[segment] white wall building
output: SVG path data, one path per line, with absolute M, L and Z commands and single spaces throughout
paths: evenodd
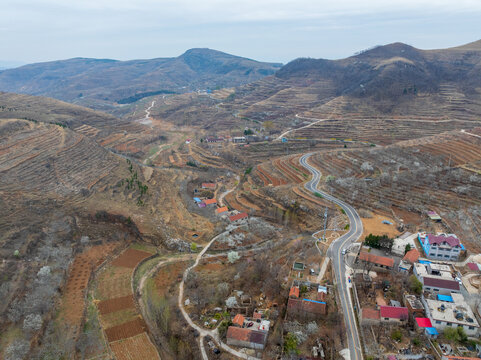
M 436 328 L 440 332 L 449 327 L 462 327 L 468 336 L 475 336 L 479 331 L 480 326 L 474 315 L 472 310 L 464 299 L 463 295 L 456 293 L 451 293 L 452 302 L 421 298 L 425 306 L 426 316 L 431 319 L 432 326 Z

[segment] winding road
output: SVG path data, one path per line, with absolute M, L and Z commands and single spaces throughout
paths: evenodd
M 341 249 L 346 248 L 360 237 L 363 231 L 363 227 L 361 219 L 355 209 L 348 204 L 318 189 L 318 185 L 321 179 L 321 173 L 314 167 L 309 164 L 308 160 L 313 153 L 308 153 L 300 158 L 300 164 L 311 172 L 313 178 L 304 185 L 306 189 L 314 193 L 320 193 L 324 199 L 332 202 L 341 207 L 349 218 L 350 228 L 348 232 L 332 242 L 328 250 L 328 255 L 332 260 L 332 265 L 334 270 L 340 301 L 344 316 L 351 360 L 362 360 L 363 358 L 355 315 L 353 310 L 352 301 L 346 274 L 346 266 L 343 254 Z

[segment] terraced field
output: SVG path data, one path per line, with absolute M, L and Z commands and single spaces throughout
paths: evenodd
M 322 171 L 324 188 L 331 190 L 344 199 L 360 208 L 368 209 L 391 216 L 402 213 L 413 214 L 404 219 L 406 224 L 420 216 L 426 216 L 427 210 L 435 210 L 440 213 L 448 229 L 461 235 L 473 250 L 481 247 L 479 242 L 481 214 L 479 206 L 481 202 L 481 182 L 477 173 L 466 168 L 476 169 L 481 159 L 481 139 L 458 132 L 451 132 L 438 136 L 409 141 L 381 149 L 374 148 L 368 151 L 342 151 L 319 153 L 312 157 L 311 163 Z
M 85 299 L 85 295 L 92 272 L 114 252 L 122 244 L 118 243 L 110 243 L 108 244 L 93 246 L 88 250 L 76 256 L 73 263 L 70 267 L 69 272 L 61 302 L 60 312 L 58 316 L 66 326 L 66 331 L 70 332 L 69 338 L 77 340 L 79 335 L 84 317 L 84 312 L 86 304 Z
M 129 248 L 108 264 L 97 277 L 95 296 L 101 324 L 110 347 L 116 359 L 145 359 L 144 355 L 151 359 L 160 359 L 158 352 L 148 336 L 145 323 L 135 305 L 131 283 L 134 270 L 143 259 L 150 257 L 154 253 Z
M 312 139 L 325 139 L 329 138 L 348 139 L 371 142 L 381 145 L 391 144 L 395 142 L 439 134 L 448 131 L 457 129 L 470 128 L 474 126 L 473 122 L 461 120 L 445 120 L 409 119 L 405 118 L 391 119 L 383 119 L 327 119 L 304 129 L 300 129 L 290 133 L 289 137 Z
M 29 189 L 33 191 L 50 192 L 62 194 L 77 193 L 83 190 L 90 190 L 101 183 L 103 179 L 113 172 L 119 165 L 119 160 L 103 149 L 93 141 L 84 136 L 58 126 L 30 122 L 22 120 L 0 120 L 0 186 L 4 189 Z

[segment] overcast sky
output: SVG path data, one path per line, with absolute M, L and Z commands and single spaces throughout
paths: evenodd
M 357 51 L 377 45 L 400 41 L 423 49 L 450 47 L 481 39 L 481 0 L 234 0 L 1 0 L 0 40 L 1 44 L 0 61 L 18 61 L 26 63 L 76 57 L 131 59 L 178 56 L 189 48 L 206 47 L 263 61 L 287 62 L 298 57 L 328 58 L 332 59 L 346 57 Z

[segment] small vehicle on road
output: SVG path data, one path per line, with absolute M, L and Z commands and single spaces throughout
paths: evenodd
M 342 255 L 344 255 L 348 252 L 347 251 L 346 249 L 342 249 Z

